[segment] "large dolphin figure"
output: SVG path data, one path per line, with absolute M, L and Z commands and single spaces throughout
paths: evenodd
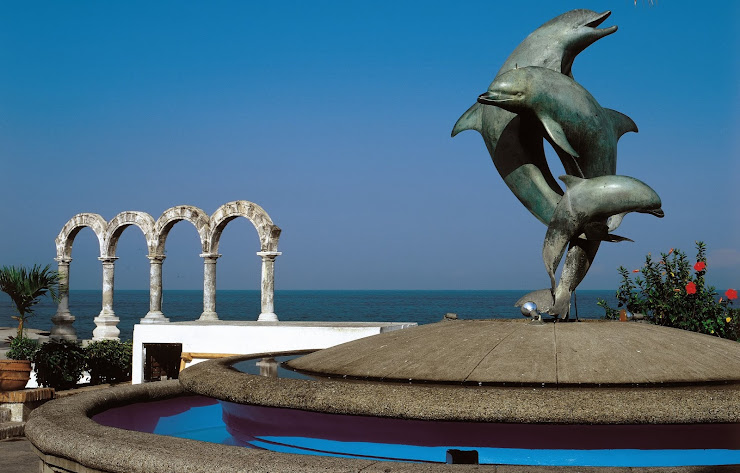
M 512 70 L 498 76 L 489 87 L 488 91 L 478 98 L 479 103 L 491 105 L 528 117 L 535 117 L 542 125 L 546 133 L 546 137 L 561 157 L 567 174 L 588 178 L 616 173 L 617 145 L 618 139 L 628 131 L 637 131 L 637 127 L 631 119 L 622 113 L 601 107 L 589 92 L 570 77 L 547 68 L 531 66 Z
M 545 237 L 542 254 L 544 263 L 550 278 L 554 302 L 548 313 L 555 314 L 567 314 L 570 304 L 570 292 L 558 293 L 554 274 L 565 251 L 566 245 L 583 234 L 588 241 L 599 241 L 603 240 L 618 241 L 624 238 L 609 234 L 607 226 L 604 222 L 608 216 L 621 213 L 634 212 L 648 213 L 660 217 L 664 216 L 661 206 L 661 200 L 655 191 L 643 182 L 628 176 L 609 175 L 586 179 L 567 175 L 559 177 L 566 184 L 566 192 L 555 210 Z
M 514 114 L 499 108 L 487 107 L 477 102 L 459 118 L 452 131 L 452 137 L 465 130 L 476 130 L 481 134 L 495 166 L 508 186 L 518 199 L 541 221 L 547 226 L 552 209 L 556 206 L 562 192 L 547 165 L 541 141 L 536 131 L 516 120 Z M 617 31 L 616 26 L 601 29 L 596 28 L 610 15 L 610 11 L 599 13 L 588 10 L 580 9 L 567 12 L 549 21 L 530 34 L 511 54 L 498 72 L 497 76 L 518 67 L 535 66 L 545 67 L 572 77 L 572 65 L 577 54 L 599 39 Z M 506 148 L 505 152 L 496 151 L 499 145 Z

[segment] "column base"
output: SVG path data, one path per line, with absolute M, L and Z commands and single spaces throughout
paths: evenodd
M 108 340 L 119 340 L 120 330 L 116 327 L 120 320 L 118 317 L 112 314 L 102 314 L 93 319 L 97 327 L 93 331 L 93 341 Z
M 57 313 L 50 319 L 54 324 L 50 332 L 50 339 L 55 340 L 64 340 L 77 341 L 76 328 L 72 325 L 76 318 L 68 312 L 64 313 Z
M 277 315 L 274 313 L 261 313 L 258 318 L 258 321 L 279 321 Z
M 169 318 L 164 317 L 164 314 L 160 311 L 149 311 L 144 318 L 140 319 L 140 324 L 169 323 Z
M 208 312 L 203 312 L 198 320 L 202 321 L 215 320 L 219 320 L 218 317 L 217 313 L 214 311 L 210 311 Z

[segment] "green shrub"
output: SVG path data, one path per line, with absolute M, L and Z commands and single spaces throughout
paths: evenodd
M 91 379 L 91 384 L 96 384 L 120 382 L 132 379 L 131 378 L 132 350 L 133 346 L 132 341 L 121 342 L 117 340 L 103 340 L 90 343 L 84 350 Z
M 631 272 L 620 265 L 619 271 L 622 281 L 616 293 L 619 307 L 623 307 L 631 312 L 644 314 L 647 321 L 655 324 L 699 332 L 735 340 L 740 340 L 740 309 L 731 308 L 733 298 L 737 298 L 737 292 L 733 289 L 728 289 L 723 297 L 717 299 L 718 294 L 713 286 L 706 286 L 705 277 L 707 271 L 706 258 L 706 245 L 702 242 L 696 242 L 697 252 L 696 263 L 692 266 L 684 252 L 672 249 L 667 253 L 661 253 L 661 259 L 656 263 L 648 253 L 644 266 Z M 597 304 L 606 310 L 605 318 L 610 319 L 619 318 L 619 310 L 610 307 L 602 298 Z M 632 275 L 637 274 L 633 282 Z
M 31 360 L 41 344 L 37 340 L 24 337 L 12 337 L 10 342 L 9 349 L 6 355 L 8 359 L 17 360 Z
M 53 340 L 42 344 L 32 359 L 35 366 L 37 381 L 40 385 L 57 389 L 70 389 L 76 385 L 86 367 L 85 354 L 83 348 L 73 341 L 62 340 L 58 341 Z

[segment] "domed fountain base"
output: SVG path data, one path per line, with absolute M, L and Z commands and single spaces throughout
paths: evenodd
M 362 339 L 323 350 L 293 360 L 288 363 L 294 369 L 328 376 L 390 381 L 483 385 L 548 387 L 704 385 L 722 383 L 740 383 L 740 343 L 687 331 L 640 323 L 623 323 L 607 321 L 533 324 L 523 320 L 459 320 L 426 325 Z

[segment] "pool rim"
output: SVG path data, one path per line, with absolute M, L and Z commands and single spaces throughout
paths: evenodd
M 574 467 L 549 467 L 506 465 L 467 465 L 423 464 L 309 456 L 263 451 L 124 430 L 95 423 L 90 416 L 109 408 L 142 401 L 159 400 L 189 394 L 177 380 L 114 387 L 62 398 L 47 403 L 34 411 L 26 426 L 26 434 L 44 465 L 80 473 L 86 472 L 137 473 L 160 471 L 187 471 L 196 473 L 213 471 L 228 472 L 245 471 L 245 465 L 253 472 L 293 473 L 298 472 L 352 471 L 398 473 L 412 472 L 449 473 L 464 471 L 507 473 L 565 473 Z M 581 472 L 637 473 L 660 472 L 693 473 L 706 472 L 706 467 L 627 468 L 578 467 Z M 737 471 L 737 465 L 711 467 L 718 473 Z

